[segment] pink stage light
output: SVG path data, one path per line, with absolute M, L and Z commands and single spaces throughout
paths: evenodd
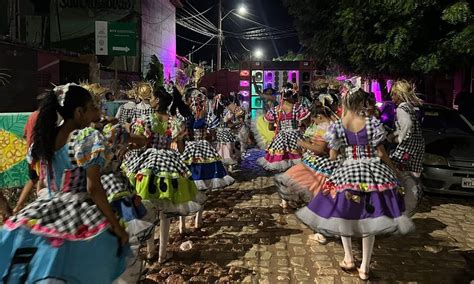
M 387 91 L 389 94 L 393 85 L 393 80 L 387 80 L 386 83 Z
M 243 90 L 240 91 L 240 92 L 242 96 L 247 97 L 249 96 L 249 91 Z
M 299 82 L 299 71 L 293 70 L 288 72 L 288 82 L 292 82 L 292 78 L 295 78 L 297 83 Z
M 243 87 L 249 87 L 250 85 L 249 81 L 241 80 L 240 82 L 240 86 Z
M 240 72 L 240 76 L 243 77 L 248 77 L 250 75 L 250 71 L 248 70 L 241 70 Z
M 382 102 L 382 96 L 380 88 L 380 84 L 376 80 L 372 80 L 371 83 L 371 92 L 375 94 L 376 100 L 378 102 Z

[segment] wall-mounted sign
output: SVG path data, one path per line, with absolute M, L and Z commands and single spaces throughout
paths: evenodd
M 126 56 L 136 56 L 137 52 L 137 26 L 133 23 L 124 23 L 100 21 L 95 21 L 95 37 L 96 55 Z

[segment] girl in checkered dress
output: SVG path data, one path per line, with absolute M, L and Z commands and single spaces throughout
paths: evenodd
M 271 109 L 265 114 L 265 119 L 270 125 L 275 127 L 277 133 L 268 147 L 265 156 L 257 160 L 258 164 L 268 171 L 278 172 L 282 172 L 301 161 L 301 148 L 297 142 L 302 136 L 300 129 L 300 125 L 304 120 L 310 116 L 310 112 L 295 101 L 297 101 L 297 93 L 292 89 L 284 89 L 282 95 L 282 100 L 281 104 Z
M 327 144 L 324 137 L 330 124 L 335 120 L 335 116 L 332 110 L 328 107 L 319 104 L 313 106 L 311 113 L 313 122 L 306 130 L 302 140 L 297 141 L 299 145 L 306 150 L 303 156 L 303 162 L 292 167 L 284 173 L 275 176 L 275 181 L 279 193 L 282 199 L 281 207 L 285 208 L 289 205 L 296 208 L 300 204 L 307 204 L 320 189 L 328 177 L 338 165 L 338 161 L 329 160 Z
M 91 94 L 81 86 L 69 85 L 58 87 L 46 96 L 40 108 L 32 149 L 32 158 L 41 163 L 40 177 L 49 192 L 47 195 L 32 202 L 8 220 L 0 231 L 0 273 L 5 283 L 27 282 L 31 283 L 45 279 L 59 279 L 64 282 L 99 283 L 111 283 L 125 270 L 125 257 L 129 253 L 128 234 L 120 224 L 108 201 L 100 179 L 101 169 L 105 167 L 113 155 L 104 136 L 97 129 L 85 128 L 100 117 L 98 106 L 94 104 Z M 64 119 L 61 123 L 60 116 Z
M 330 236 L 341 236 L 345 254 L 344 260 L 339 263 L 343 270 L 352 270 L 356 269 L 351 247 L 351 237 L 362 237 L 362 263 L 358 269 L 360 278 L 364 280 L 368 279 L 369 267 L 375 236 L 380 234 L 409 233 L 414 227 L 412 221 L 405 215 L 404 192 L 396 176 L 397 170 L 390 160 L 382 144 L 386 137 L 386 133 L 380 121 L 373 117 L 367 115 L 369 94 L 355 87 L 342 98 L 344 110 L 343 117 L 331 126 L 326 136 L 330 150 L 330 157 L 333 161 L 342 155 L 343 162 L 326 181 L 324 185 L 307 207 L 300 209 L 296 214 L 299 219 L 317 232 Z
M 393 102 L 398 105 L 396 112 L 396 130 L 394 134 L 390 136 L 390 140 L 397 144 L 396 148 L 390 155 L 391 159 L 395 161 L 398 167 L 403 171 L 411 172 L 415 176 L 419 177 L 422 171 L 422 165 L 425 149 L 425 144 L 420 123 L 416 115 L 415 107 L 422 105 L 422 100 L 418 98 L 410 84 L 406 81 L 396 81 L 392 87 L 391 92 Z
M 150 103 L 156 111 L 152 115 L 141 120 L 136 120 L 131 127 L 131 131 L 136 135 L 142 135 L 148 138 L 148 147 L 127 154 L 121 167 L 127 174 L 128 178 L 151 212 L 159 212 L 160 226 L 160 238 L 159 263 L 167 260 L 166 248 L 169 236 L 169 223 L 168 216 L 173 215 L 186 216 L 200 211 L 206 198 L 204 194 L 198 192 L 190 171 L 181 158 L 178 149 L 183 149 L 183 139 L 186 134 L 186 130 L 183 120 L 177 117 L 177 109 L 185 116 L 189 115 L 183 106 L 182 96 L 171 96 L 165 89 L 160 87 L 154 91 Z M 153 257 L 154 249 L 154 242 L 151 238 L 148 244 L 149 257 Z
M 236 144 L 238 142 L 243 145 L 247 143 L 246 138 L 248 138 L 245 132 L 247 131 L 245 123 L 245 111 L 239 106 L 239 102 L 236 97 L 230 95 L 230 98 L 223 99 L 220 113 L 221 119 L 221 124 L 217 132 L 217 151 L 223 159 L 223 163 L 231 167 L 237 164 L 240 159 L 240 154 L 243 153 L 239 151 Z M 244 149 L 246 147 L 239 147 Z
M 216 134 L 216 149 L 221 157 L 224 164 L 230 168 L 238 163 L 237 160 L 238 153 L 236 151 L 235 145 L 237 138 L 232 128 L 232 114 L 229 109 L 229 105 L 231 105 L 231 101 L 227 98 L 221 99 L 219 98 L 218 102 L 220 103 L 215 111 L 216 115 L 220 118 L 220 123 L 217 129 Z
M 189 168 L 192 173 L 192 178 L 200 191 L 224 188 L 236 182 L 232 177 L 228 175 L 223 163 L 221 157 L 214 147 L 206 140 L 207 128 L 205 120 L 206 116 L 203 112 L 209 111 L 205 106 L 205 98 L 199 90 L 195 89 L 187 90 L 186 97 L 190 99 L 190 103 L 191 109 L 194 115 L 194 121 L 192 125 L 193 141 L 186 141 L 185 147 L 181 157 L 184 162 Z
M 404 81 L 396 81 L 392 87 L 391 92 L 393 102 L 397 105 L 395 126 L 396 126 L 395 132 L 389 136 L 389 141 L 393 142 L 396 146 L 394 150 L 390 153 L 390 157 L 395 163 L 399 169 L 403 172 L 402 183 L 406 191 L 406 206 L 409 214 L 414 214 L 417 206 L 422 197 L 422 190 L 419 178 L 422 172 L 423 160 L 425 152 L 425 143 L 423 138 L 421 125 L 416 114 L 415 107 L 422 105 L 423 101 L 417 97 L 412 87 L 408 82 Z
M 147 82 L 137 82 L 128 93 L 129 95 L 134 101 L 129 102 L 119 107 L 117 112 L 116 117 L 121 124 L 130 123 L 136 119 L 142 117 L 146 117 L 152 114 L 153 110 L 149 103 L 153 90 L 153 88 L 151 84 Z

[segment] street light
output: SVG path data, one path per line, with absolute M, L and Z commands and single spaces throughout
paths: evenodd
M 262 50 L 260 49 L 256 49 L 254 52 L 254 57 L 257 59 L 261 59 L 263 56 L 264 55 Z
M 237 9 L 239 10 L 237 10 L 240 15 L 245 15 L 247 12 L 247 8 L 243 5 L 242 5 Z
M 232 13 L 236 11 L 241 15 L 246 14 L 247 10 L 245 6 L 243 5 L 242 5 L 235 9 L 230 10 L 229 12 L 222 17 L 222 0 L 219 0 L 218 7 L 218 34 L 217 55 L 217 68 L 218 72 L 221 68 L 221 66 L 222 56 L 221 58 L 223 41 L 224 40 L 222 32 L 222 21 L 228 16 Z
M 237 8 L 235 8 L 226 13 L 220 20 L 221 23 L 227 16 L 228 16 L 232 13 L 238 11 L 236 12 L 240 15 L 245 15 L 247 13 L 247 9 L 245 5 L 242 5 Z

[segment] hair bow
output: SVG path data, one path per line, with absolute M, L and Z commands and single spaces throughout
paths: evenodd
M 73 83 L 68 83 L 68 84 L 56 86 L 54 87 L 53 91 L 57 97 L 58 103 L 61 107 L 64 107 L 64 103 L 66 94 L 69 90 L 69 87 L 72 86 L 78 86 L 77 84 Z

